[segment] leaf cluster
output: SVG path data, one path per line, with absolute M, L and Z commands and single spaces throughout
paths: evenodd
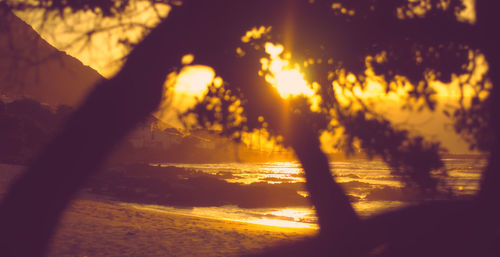
M 358 141 L 362 150 L 370 156 L 379 156 L 410 186 L 416 186 L 427 192 L 436 192 L 440 184 L 438 178 L 445 175 L 439 155 L 443 150 L 439 143 L 427 142 L 420 136 L 412 136 L 409 131 L 395 128 L 389 121 L 377 115 L 363 99 L 353 99 L 362 108 L 356 110 L 353 105 L 343 106 L 339 101 L 339 97 L 331 85 L 335 81 L 345 90 L 352 91 L 353 87 L 345 79 L 345 74 L 353 74 L 359 86 L 364 90 L 369 79 L 375 77 L 383 83 L 386 93 L 394 92 L 404 86 L 411 85 L 406 97 L 409 107 L 418 102 L 424 102 L 427 108 L 434 110 L 436 105 L 431 81 L 450 82 L 454 75 L 471 73 L 467 65 L 470 61 L 470 50 L 477 47 L 472 35 L 462 35 L 471 31 L 471 24 L 460 21 L 459 14 L 464 8 L 462 1 L 334 1 L 278 1 L 264 5 L 267 9 L 251 21 L 256 28 L 260 25 L 271 26 L 270 32 L 249 42 L 228 42 L 227 48 L 236 50 L 230 65 L 217 63 L 216 71 L 222 71 L 221 76 L 228 82 L 224 85 L 231 90 L 238 89 L 241 94 L 237 96 L 243 109 L 244 122 L 235 130 L 249 131 L 261 124 L 275 136 L 283 136 L 285 144 L 292 137 L 288 126 L 298 121 L 310 125 L 318 135 L 325 131 L 335 134 L 337 129 L 342 128 L 343 134 L 339 144 L 352 153 Z M 259 66 L 241 59 L 251 59 L 255 64 L 265 55 L 264 46 L 265 41 L 281 43 L 290 48 L 294 62 L 298 63 L 310 83 L 315 82 L 321 86 L 317 93 L 321 98 L 321 110 L 312 113 L 307 102 L 296 99 L 281 99 L 263 80 L 262 75 L 257 73 Z M 215 119 L 214 109 L 208 111 L 204 99 L 193 111 L 201 122 L 208 120 L 222 122 L 230 118 L 221 118 L 229 112 L 220 112 L 220 118 Z M 281 22 L 290 14 L 298 22 L 291 24 Z M 247 72 L 247 75 L 224 75 L 238 70 Z M 263 2 L 253 1 L 253 6 L 259 6 Z M 258 123 L 261 116 L 265 122 Z M 248 19 L 243 24 L 252 24 Z M 242 5 L 233 1 L 232 5 Z

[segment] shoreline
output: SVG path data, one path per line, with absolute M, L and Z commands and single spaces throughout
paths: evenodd
M 251 226 L 256 228 L 254 229 L 284 232 L 295 232 L 309 234 L 309 233 L 313 234 L 319 230 L 312 228 L 288 227 L 262 224 L 258 224 L 250 222 L 235 220 L 224 218 L 219 218 L 211 216 L 207 216 L 180 212 L 156 209 L 145 207 L 132 206 L 127 203 L 115 202 L 111 201 L 110 204 L 115 204 L 119 206 L 125 206 L 136 210 L 163 213 L 166 215 L 179 216 L 183 217 L 199 219 L 203 219 L 208 221 L 229 223 L 233 223 L 245 226 Z
M 136 208 L 105 196 L 81 191 L 72 201 L 62 215 L 57 229 L 50 242 L 46 256 L 52 257 L 89 256 L 95 257 L 104 256 L 114 257 L 139 256 L 237 256 L 242 254 L 255 253 L 267 248 L 285 244 L 313 236 L 318 232 L 313 229 L 279 227 L 193 215 L 146 208 Z M 22 172 L 24 166 L 0 164 L 0 196 L 6 192 L 9 183 Z
M 183 211 L 183 208 L 171 207 L 172 206 L 150 205 L 146 205 L 135 203 L 129 203 L 117 201 L 115 204 L 128 207 L 135 209 L 160 212 L 167 214 L 176 215 L 182 215 L 196 218 L 209 219 L 226 222 L 232 222 L 255 225 L 258 226 L 263 226 L 270 230 L 288 231 L 303 230 L 314 232 L 319 229 L 316 223 L 312 223 L 296 222 L 284 220 L 276 219 L 271 219 L 263 220 L 259 219 L 251 220 L 242 220 L 224 217 L 224 218 L 212 215 L 207 215 L 187 212 Z M 222 207 L 212 207 L 215 208 L 224 208 Z M 174 210 L 167 210 L 172 209 Z
M 315 235 L 316 230 L 299 228 L 285 228 L 212 218 L 202 217 L 186 214 L 138 208 L 107 200 L 75 199 L 64 213 L 59 226 L 52 240 L 47 256 L 218 256 L 235 256 L 246 253 L 258 252 L 266 248 L 295 241 Z
M 134 209 L 143 211 L 147 211 L 163 213 L 167 215 L 178 215 L 204 219 L 214 220 L 218 221 L 231 222 L 254 225 L 257 226 L 262 226 L 269 230 L 290 231 L 302 230 L 311 232 L 312 233 L 319 229 L 316 225 L 316 223 L 303 223 L 311 226 L 298 226 L 276 225 L 253 222 L 252 220 L 241 220 L 224 217 L 225 218 L 212 215 L 207 215 L 187 212 L 183 209 L 189 210 L 193 208 L 205 208 L 203 207 L 190 207 L 186 208 L 171 206 L 156 205 L 122 201 L 109 196 L 86 192 L 81 192 L 71 201 L 91 201 Z M 224 208 L 220 206 L 212 206 L 212 208 Z M 272 220 L 276 222 L 280 220 Z M 297 224 L 301 222 L 293 222 Z
M 265 203 L 278 208 L 283 203 L 297 202 L 292 198 L 283 198 L 297 193 L 297 184 L 268 185 L 264 183 L 258 183 L 251 185 L 232 184 L 224 181 L 226 175 L 220 172 L 214 175 L 172 167 L 154 167 L 136 164 L 126 167 L 111 168 L 95 177 L 76 196 L 63 214 L 58 228 L 52 240 L 48 256 L 224 256 L 232 256 L 260 251 L 265 248 L 287 243 L 316 235 L 318 230 L 306 228 L 281 227 L 228 218 L 229 212 L 216 216 L 204 215 L 193 207 L 193 213 L 189 213 L 189 206 L 203 206 L 230 207 L 235 203 L 244 203 L 248 206 L 253 206 L 269 196 L 275 201 Z M 359 204 L 357 211 L 372 214 L 380 209 L 397 208 L 406 201 L 400 202 L 399 198 L 408 197 L 401 190 L 381 187 L 373 189 L 369 183 L 356 181 L 359 175 L 347 173 L 340 184 L 358 193 L 371 188 L 370 195 L 374 199 L 366 201 L 354 201 L 353 205 Z M 9 184 L 24 170 L 25 166 L 0 163 L 0 197 L 6 193 Z M 174 211 L 154 207 L 163 205 L 160 200 L 171 205 Z M 470 166 L 464 174 L 469 177 L 475 174 Z M 258 213 L 259 217 L 267 218 L 268 213 Z M 267 187 L 272 188 L 273 192 L 267 192 Z M 184 213 L 183 206 L 188 207 Z

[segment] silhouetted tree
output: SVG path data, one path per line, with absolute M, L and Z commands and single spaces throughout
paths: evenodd
M 429 256 L 495 256 L 498 252 L 499 227 L 497 198 L 500 183 L 498 157 L 498 90 L 498 72 L 499 59 L 495 31 L 497 4 L 477 2 L 477 20 L 473 23 L 457 21 L 457 14 L 463 7 L 462 1 L 337 1 L 273 0 L 234 1 L 228 0 L 186 1 L 179 6 L 139 44 L 131 44 L 133 49 L 121 71 L 110 80 L 101 83 L 68 122 L 64 130 L 39 157 L 23 177 L 16 181 L 0 207 L 0 245 L 6 256 L 34 256 L 41 255 L 62 211 L 83 182 L 127 131 L 157 107 L 166 73 L 178 65 L 183 55 L 193 52 L 196 63 L 210 65 L 226 82 L 221 86 L 213 85 L 206 96 L 192 111 L 202 126 L 222 125 L 224 134 L 238 138 L 239 133 L 264 126 L 273 135 L 283 137 L 283 143 L 293 148 L 305 172 L 307 188 L 317 212 L 321 232 L 317 238 L 270 251 L 266 256 L 298 256 L 321 255 L 352 256 Z M 353 90 L 355 82 L 347 77 L 350 72 L 361 89 L 367 81 L 366 69 L 380 77 L 388 93 L 404 85 L 410 85 L 408 93 L 409 105 L 435 109 L 430 78 L 449 82 L 454 74 L 470 74 L 469 64 L 474 62 L 477 55 L 485 55 L 489 66 L 488 76 L 474 85 L 479 91 L 489 93 L 487 98 L 476 98 L 472 104 L 453 113 L 457 129 L 471 140 L 474 146 L 490 151 L 489 163 L 483 173 L 481 191 L 474 200 L 453 202 L 430 202 L 363 220 L 357 216 L 343 191 L 331 176 L 327 158 L 319 146 L 319 133 L 343 127 L 343 145 L 352 151 L 355 140 L 368 155 L 380 155 L 407 184 L 417 186 L 427 195 L 435 195 L 440 189 L 439 177 L 433 172 L 441 167 L 438 144 L 427 142 L 393 126 L 358 99 L 354 99 L 351 105 L 342 105 L 331 85 L 335 81 L 346 90 Z M 318 110 L 312 110 L 306 98 L 300 97 L 284 100 L 265 80 L 266 70 L 259 76 L 260 59 L 266 56 L 263 50 L 265 41 L 282 43 L 292 51 L 295 61 L 303 64 L 309 81 L 319 83 L 318 94 L 322 100 Z M 64 15 L 68 12 L 89 10 L 104 16 L 120 15 L 130 1 L 41 1 L 32 2 L 16 1 L 2 1 L 4 9 L 43 9 Z M 247 30 L 258 26 L 272 26 L 268 33 L 250 40 L 241 40 Z M 234 107 L 241 107 L 243 112 L 235 112 Z M 354 104 L 360 105 L 361 109 L 353 109 Z
M 478 20 L 474 23 L 459 21 L 458 15 L 464 7 L 462 1 L 394 1 L 387 3 L 368 1 L 332 1 L 283 1 L 263 2 L 253 1 L 253 9 L 240 3 L 222 3 L 214 9 L 222 11 L 213 17 L 224 17 L 207 26 L 214 28 L 237 18 L 226 18 L 234 13 L 244 25 L 231 25 L 235 27 L 256 26 L 271 26 L 271 30 L 255 40 L 231 41 L 230 49 L 238 49 L 239 54 L 230 61 L 217 46 L 193 46 L 197 62 L 210 64 L 227 83 L 221 88 L 214 86 L 205 98 L 192 111 L 202 126 L 221 124 L 227 134 L 238 137 L 240 131 L 251 131 L 264 125 L 273 135 L 282 135 L 285 143 L 293 148 L 305 171 L 308 190 L 317 212 L 322 235 L 330 240 L 338 239 L 337 243 L 322 244 L 326 251 L 343 255 L 350 254 L 348 242 L 339 239 L 360 223 L 342 192 L 331 179 L 326 158 L 320 150 L 317 138 L 322 131 L 334 131 L 341 127 L 344 135 L 342 142 L 348 150 L 353 150 L 353 142 L 358 141 L 362 149 L 370 156 L 379 155 L 408 186 L 416 185 L 426 196 L 434 196 L 444 188 L 439 178 L 446 174 L 435 172 L 444 166 L 439 157 L 440 146 L 436 143 L 427 143 L 420 137 L 411 137 L 408 131 L 395 128 L 360 99 L 356 99 L 346 106 L 340 104 L 338 93 L 332 89 L 332 82 L 340 84 L 344 90 L 352 90 L 357 84 L 363 89 L 370 76 L 367 70 L 380 79 L 388 93 L 406 85 L 411 88 L 407 93 L 409 107 L 435 109 L 434 91 L 430 82 L 434 80 L 450 82 L 454 75 L 474 75 L 476 58 L 485 54 L 491 71 L 478 82 L 462 81 L 461 88 L 467 83 L 472 84 L 477 93 L 466 108 L 462 98 L 461 107 L 454 111 L 455 129 L 471 141 L 471 147 L 491 152 L 489 164 L 483 174 L 481 192 L 471 206 L 481 206 L 472 214 L 467 203 L 455 203 L 461 207 L 444 203 L 442 208 L 422 205 L 411 211 L 400 211 L 405 217 L 395 217 L 397 221 L 411 217 L 418 226 L 416 231 L 394 231 L 377 243 L 372 240 L 358 241 L 361 251 L 356 253 L 362 255 L 382 245 L 386 248 L 383 254 L 394 255 L 407 255 L 408 248 L 423 244 L 414 255 L 472 255 L 472 248 L 480 254 L 493 254 L 494 240 L 498 240 L 498 221 L 494 219 L 472 221 L 487 213 L 499 213 L 493 199 L 498 194 L 489 183 L 498 184 L 495 150 L 498 144 L 494 120 L 495 90 L 495 54 L 486 31 L 493 32 L 494 16 L 488 16 L 486 8 L 478 4 Z M 282 100 L 274 89 L 265 82 L 265 74 L 241 74 L 234 70 L 254 71 L 261 69 L 260 59 L 266 57 L 264 50 L 266 41 L 282 43 L 292 51 L 295 61 L 303 65 L 311 82 L 317 82 L 321 87 L 318 91 L 322 101 L 320 111 L 312 111 L 302 98 Z M 464 225 L 462 234 L 482 234 L 481 239 L 466 237 L 470 244 L 452 249 L 453 234 L 456 230 L 452 226 Z M 443 230 L 435 234 L 442 236 L 441 245 L 431 244 L 431 239 L 417 240 L 423 236 L 431 237 L 436 223 L 443 222 Z M 243 119 L 238 119 L 228 110 L 236 102 L 241 103 Z M 230 28 L 215 35 L 226 42 L 225 36 L 233 32 Z M 436 217 L 418 216 L 431 210 Z M 354 82 L 349 82 L 348 73 L 354 74 Z M 362 228 L 354 235 L 365 234 L 366 230 Z M 364 243 L 375 244 L 364 250 Z M 307 248 L 320 251 L 320 246 Z M 352 106 L 356 104 L 361 105 L 357 110 Z M 297 253 L 293 250 L 282 255 Z M 247 11 L 247 16 L 242 15 L 243 9 Z M 219 108 L 212 107 L 220 101 Z M 444 216 L 454 222 L 444 221 Z M 488 187 L 493 191 L 484 193 Z M 468 218 L 456 218 L 461 215 Z

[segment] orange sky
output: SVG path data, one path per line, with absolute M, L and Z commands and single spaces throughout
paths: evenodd
M 115 29 L 105 33 L 97 34 L 89 45 L 74 44 L 69 47 L 69 42 L 76 40 L 79 35 L 90 27 L 95 25 L 105 28 L 116 25 L 116 21 L 109 19 L 100 19 L 99 23 L 85 22 L 97 20 L 91 12 L 75 15 L 68 21 L 73 29 L 69 30 L 57 19 L 44 25 L 44 29 L 40 30 L 39 26 L 40 14 L 34 13 L 18 13 L 18 15 L 41 33 L 42 37 L 55 46 L 66 51 L 109 78 L 119 69 L 121 64 L 118 60 L 127 53 L 127 49 L 121 47 L 119 43 L 120 35 L 126 34 L 131 40 L 137 40 L 143 31 L 138 27 L 133 27 L 126 30 Z M 374 81 L 368 83 L 368 89 L 364 91 L 355 89 L 354 94 L 359 97 L 370 100 L 376 105 L 376 109 L 383 113 L 398 125 L 409 128 L 416 133 L 422 134 L 432 139 L 439 139 L 453 153 L 468 153 L 466 144 L 457 136 L 452 133 L 450 122 L 442 113 L 444 106 L 451 103 L 459 97 L 457 81 L 461 79 L 457 77 L 449 86 L 435 83 L 440 101 L 437 112 L 431 113 L 427 111 L 421 112 L 404 112 L 399 109 L 402 103 L 399 99 L 404 92 L 385 94 L 383 88 Z M 269 57 L 261 60 L 262 70 L 268 70 L 270 75 L 265 78 L 271 85 L 275 87 L 284 98 L 299 94 L 309 97 L 312 111 L 317 105 L 319 100 L 315 96 L 315 87 L 320 86 L 306 81 L 297 65 L 291 63 L 290 58 L 293 53 L 287 53 L 283 46 L 269 43 L 265 46 Z M 171 103 L 168 111 L 162 113 L 163 119 L 172 124 L 180 124 L 175 121 L 178 112 L 182 112 L 195 103 L 195 97 L 200 97 L 215 75 L 212 69 L 202 66 L 187 67 L 178 75 L 175 93 L 169 95 Z M 134 22 L 143 23 L 153 26 L 159 22 L 158 15 L 165 17 L 171 9 L 166 5 L 158 6 L 156 10 L 146 5 L 136 4 L 135 8 L 129 10 L 131 18 L 122 22 Z M 478 72 L 480 77 L 487 68 L 483 64 Z M 466 16 L 473 17 L 473 12 L 470 8 Z M 338 86 L 334 85 L 334 89 L 339 90 Z M 323 135 L 324 140 L 330 137 Z M 347 99 L 350 94 L 345 94 Z

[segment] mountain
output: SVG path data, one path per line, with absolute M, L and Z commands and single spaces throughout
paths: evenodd
M 77 105 L 95 84 L 95 83 L 103 78 L 98 72 L 83 64 L 77 59 L 57 49 L 42 39 L 32 27 L 10 12 L 0 9 L 0 94 L 11 99 L 30 98 L 54 106 L 63 104 L 73 106 Z

